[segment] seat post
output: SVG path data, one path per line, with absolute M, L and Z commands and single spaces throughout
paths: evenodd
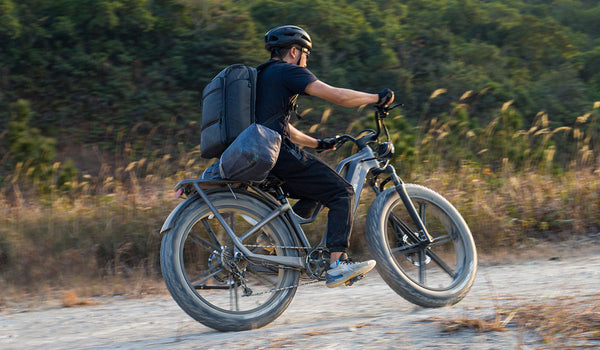
M 273 189 L 276 195 L 276 199 L 283 204 L 288 203 L 287 198 L 282 189 L 281 186 L 277 186 L 273 188 Z

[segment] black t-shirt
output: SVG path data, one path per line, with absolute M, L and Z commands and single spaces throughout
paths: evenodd
M 306 68 L 291 64 L 282 61 L 272 60 L 273 62 L 267 66 L 258 74 L 256 104 L 256 119 L 258 123 L 262 123 L 275 116 L 280 115 L 276 120 L 265 125 L 285 136 L 289 137 L 289 132 L 288 125 L 292 108 L 299 94 L 304 94 L 305 87 L 310 83 L 317 80 L 316 76 Z

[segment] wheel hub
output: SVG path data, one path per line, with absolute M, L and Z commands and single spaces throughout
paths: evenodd
M 418 253 L 411 253 L 405 255 L 406 259 L 412 264 L 416 266 L 420 266 L 422 264 L 419 260 Z M 402 245 L 410 245 L 408 235 L 404 234 L 402 240 Z M 432 261 L 431 260 L 430 256 L 426 255 L 425 258 L 424 264 L 426 265 L 430 263 Z
M 245 270 L 248 264 L 246 260 L 242 258 L 240 253 L 234 253 L 234 247 L 223 247 L 220 254 L 215 250 L 209 259 L 209 263 L 212 266 L 222 266 L 224 269 L 233 274 L 236 275 Z

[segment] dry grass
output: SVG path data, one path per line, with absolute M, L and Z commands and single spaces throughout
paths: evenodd
M 62 306 L 67 307 L 75 307 L 88 306 L 97 305 L 101 303 L 91 298 L 80 299 L 74 291 L 68 291 L 63 293 L 62 302 Z
M 518 327 L 534 331 L 539 335 L 544 343 L 557 345 L 560 344 L 566 345 L 576 341 L 600 341 L 600 301 L 598 301 L 599 293 L 591 300 L 580 301 L 568 300 L 555 300 L 540 304 L 528 303 L 511 312 L 515 313 L 514 322 Z M 596 346 L 600 345 L 596 342 Z
M 85 297 L 116 294 L 143 295 L 143 280 L 160 280 L 158 257 L 160 246 L 160 237 L 157 233 L 167 215 L 179 203 L 172 197 L 172 186 L 179 178 L 192 177 L 195 170 L 191 168 L 174 179 L 138 178 L 136 191 L 124 185 L 127 181 L 112 179 L 109 188 L 101 189 L 106 194 L 98 195 L 84 192 L 77 196 L 57 194 L 52 198 L 28 196 L 19 204 L 0 194 L 0 285 L 3 289 L 0 307 L 21 295 L 33 295 L 44 288 L 53 290 L 70 289 L 72 285 L 82 286 L 76 293 Z M 457 207 L 470 226 L 482 257 L 494 253 L 499 261 L 505 262 L 520 252 L 526 254 L 546 240 L 556 242 L 575 236 L 598 232 L 600 212 L 600 178 L 588 169 L 566 173 L 561 178 L 533 171 L 525 173 L 483 173 L 467 166 L 454 173 L 442 169 L 413 176 L 410 182 L 420 183 L 441 193 Z M 365 196 L 365 204 L 359 208 L 351 240 L 354 255 L 366 254 L 364 239 L 364 219 L 371 197 Z M 324 214 L 317 223 L 308 227 L 308 233 L 316 237 L 322 234 L 326 216 Z M 5 291 L 16 290 L 12 297 L 7 297 Z M 90 179 L 97 184 L 103 181 Z M 507 250 L 510 254 L 498 253 Z
M 310 331 L 308 332 L 304 332 L 300 334 L 308 337 L 325 335 L 332 334 L 332 332 L 324 331 Z
M 117 278 L 117 277 L 98 279 L 84 279 L 79 277 L 72 279 L 63 285 L 51 284 L 41 285 L 35 290 L 12 286 L 3 290 L 0 296 L 0 311 L 12 311 L 28 309 L 35 309 L 49 307 L 77 307 L 101 304 L 103 299 L 118 296 L 134 299 L 168 294 L 163 279 L 153 278 L 146 278 L 142 280 Z
M 455 318 L 449 319 L 438 317 L 427 318 L 424 322 L 432 322 L 440 326 L 441 331 L 447 333 L 465 330 L 472 330 L 478 332 L 488 332 L 516 330 L 536 334 L 542 343 L 549 344 L 554 348 L 561 349 L 571 348 L 576 343 L 578 348 L 595 348 L 599 345 L 600 337 L 600 293 L 583 299 L 563 298 L 549 300 L 542 303 L 527 302 L 515 308 L 500 308 L 492 318 Z
M 199 159 L 199 149 L 172 149 L 171 155 L 135 147 L 125 141 L 113 154 L 104 154 L 96 148 L 79 150 L 88 163 L 97 165 L 61 187 L 56 176 L 45 182 L 28 177 L 33 171 L 26 163 L 18 164 L 11 174 L 0 174 L 0 287 L 3 291 L 0 301 L 0 308 L 21 295 L 42 295 L 41 290 L 69 290 L 78 285 L 76 293 L 85 297 L 120 294 L 143 295 L 146 281 L 160 281 L 159 254 L 161 236 L 157 234 L 165 218 L 178 203 L 172 196 L 173 185 L 179 180 L 197 177 L 209 163 Z M 600 110 L 595 110 L 587 117 L 578 119 L 576 127 L 567 129 L 549 129 L 547 116 L 541 114 L 527 130 L 507 130 L 499 126 L 512 115 L 508 104 L 491 124 L 479 130 L 470 130 L 456 119 L 457 111 L 453 111 L 443 118 L 428 121 L 416 129 L 425 134 L 413 146 L 419 150 L 417 166 L 404 167 L 405 158 L 398 161 L 398 172 L 406 181 L 425 185 L 444 195 L 463 215 L 470 227 L 481 255 L 506 250 L 527 250 L 544 241 L 556 242 L 570 237 L 594 234 L 600 231 L 600 165 L 596 151 L 600 142 L 592 133 Z M 565 137 L 567 131 L 573 140 L 572 160 L 558 175 L 552 171 L 550 155 L 539 163 L 535 155 L 554 150 L 551 137 Z M 364 236 L 365 216 L 372 196 L 366 195 L 357 213 L 351 244 L 353 255 L 367 254 Z M 322 215 L 316 223 L 307 227 L 307 234 L 315 240 L 322 236 L 327 215 Z M 503 146 L 520 144 L 522 153 L 514 159 L 500 148 L 500 140 Z M 64 165 L 57 162 L 50 167 L 56 170 Z M 389 127 L 398 119 L 389 118 Z M 329 158 L 343 154 L 330 152 Z M 328 115 L 324 115 L 321 125 L 326 122 Z
M 473 330 L 478 332 L 507 331 L 506 325 L 511 321 L 513 315 L 503 320 L 497 315 L 493 320 L 487 319 L 461 318 L 446 319 L 441 317 L 433 317 L 423 320 L 425 322 L 432 322 L 437 324 L 441 327 L 441 331 L 445 333 L 457 332 L 457 331 L 465 329 Z

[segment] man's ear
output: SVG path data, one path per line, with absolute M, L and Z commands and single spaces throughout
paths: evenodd
M 290 54 L 291 52 L 294 59 L 297 58 L 298 54 L 301 51 L 299 50 L 294 46 L 292 46 L 290 50 Z M 295 52 L 293 53 L 292 53 L 292 49 Z

